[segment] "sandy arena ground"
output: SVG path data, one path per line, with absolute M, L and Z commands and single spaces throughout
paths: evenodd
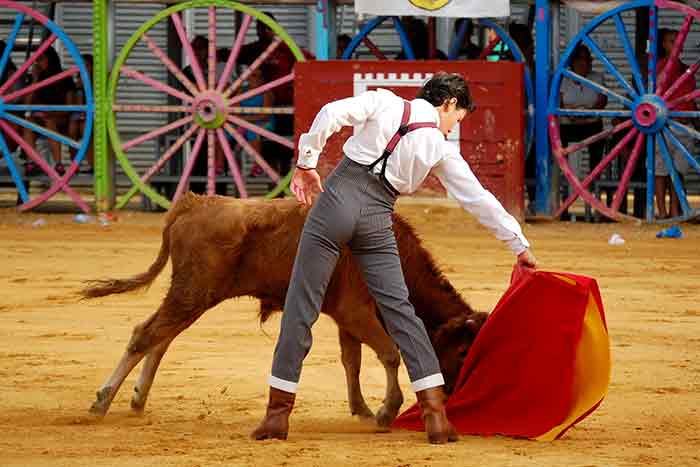
M 398 431 L 381 435 L 349 414 L 335 325 L 323 316 L 314 330 L 315 344 L 306 363 L 289 441 L 251 442 L 247 435 L 263 415 L 266 399 L 266 381 L 279 322 L 275 318 L 261 329 L 256 319 L 257 301 L 246 299 L 224 302 L 178 338 L 165 357 L 143 417 L 130 414 L 129 403 L 135 372 L 128 378 L 107 417 L 100 421 L 86 415 L 97 388 L 109 375 L 123 351 L 133 327 L 157 308 L 166 290 L 169 272 L 162 274 L 148 293 L 77 302 L 70 296 L 85 280 L 107 276 L 126 276 L 146 270 L 159 249 L 162 214 L 121 213 L 118 221 L 107 227 L 73 224 L 71 215 L 21 214 L 0 209 L 0 431 L 0 465 L 141 466 L 183 465 L 418 466 L 422 465 L 535 466 L 700 466 L 700 305 L 698 301 L 700 226 L 684 226 L 685 240 L 655 240 L 655 226 L 533 222 L 524 227 L 544 270 L 564 270 L 594 276 L 601 286 L 611 335 L 614 366 L 609 395 L 599 410 L 559 441 L 546 443 L 500 438 L 463 437 L 457 445 L 429 446 L 421 433 Z M 444 205 L 425 205 L 404 202 L 398 209 L 414 223 L 458 290 L 476 307 L 490 311 L 506 288 L 513 260 L 508 250 L 461 211 Z M 380 406 L 385 374 L 376 359 L 365 347 L 362 378 L 365 394 L 372 408 Z M 624 246 L 608 246 L 607 239 L 616 231 L 628 241 Z M 403 367 L 401 379 L 408 403 L 413 401 Z M 41 228 L 30 226 L 40 216 L 49 222 Z

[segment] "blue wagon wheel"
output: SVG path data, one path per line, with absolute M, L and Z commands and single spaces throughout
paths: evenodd
M 696 202 L 694 207 L 683 185 L 681 173 L 700 175 L 700 165 L 694 153 L 700 134 L 690 123 L 697 123 L 700 116 L 695 101 L 700 95 L 695 83 L 700 60 L 687 67 L 679 60 L 693 23 L 700 23 L 700 11 L 683 4 L 662 0 L 639 0 L 629 2 L 596 18 L 580 32 L 568 46 L 553 77 L 548 104 L 549 127 L 553 154 L 574 191 L 562 204 L 554 216 L 558 216 L 579 197 L 608 218 L 622 220 L 630 217 L 620 212 L 620 207 L 627 198 L 627 191 L 635 175 L 646 182 L 634 181 L 634 186 L 646 188 L 646 221 L 651 222 L 674 222 L 686 220 L 700 215 Z M 612 110 L 562 108 L 560 99 L 562 84 L 565 79 L 604 95 L 619 108 Z M 641 8 L 649 8 L 649 47 L 645 73 L 635 56 L 623 19 L 623 14 Z M 623 92 L 618 92 L 601 83 L 583 77 L 569 68 L 574 50 L 580 44 L 584 44 L 619 85 Z M 655 175 L 660 168 L 669 174 L 672 184 L 670 188 L 677 197 L 680 207 L 679 216 L 660 218 L 654 211 Z M 614 124 L 578 142 L 564 143 L 560 129 L 563 118 L 572 123 L 581 118 L 603 119 L 614 118 Z M 627 76 L 614 64 L 594 39 L 592 33 L 604 24 L 614 26 L 630 70 Z M 569 155 L 606 140 L 613 140 L 605 154 L 585 178 L 579 179 L 572 167 Z M 667 13 L 683 14 L 684 20 L 667 59 L 659 58 L 659 24 Z M 601 181 L 602 174 L 616 159 L 623 168 L 619 180 Z M 593 194 L 602 188 L 610 190 L 604 202 Z
M 91 86 L 91 77 L 77 48 L 67 35 L 50 19 L 25 5 L 6 0 L 0 0 L 0 8 L 15 12 L 14 22 L 3 50 L 0 50 L 0 153 L 5 160 L 12 179 L 17 189 L 20 202 L 19 210 L 28 210 L 42 203 L 62 190 L 85 212 L 90 212 L 89 205 L 67 184 L 76 172 L 90 145 L 94 111 L 94 103 Z M 50 104 L 37 102 L 37 92 L 46 92 L 50 86 L 64 86 L 78 76 L 83 86 L 83 102 L 66 105 L 68 103 Z M 62 166 L 52 167 L 38 153 L 32 143 L 36 136 L 46 137 L 52 145 L 67 146 L 74 154 L 71 164 L 60 174 Z M 50 76 L 38 73 L 32 82 L 25 82 L 26 74 L 40 63 L 50 63 L 50 55 L 57 57 L 54 47 L 55 43 L 69 53 L 74 66 Z M 34 31 L 27 25 L 32 21 L 46 29 L 45 39 L 37 48 L 31 51 L 23 63 L 12 61 L 12 53 L 19 38 Z M 22 173 L 12 155 L 17 148 L 21 149 L 32 164 L 37 166 L 36 171 Z M 49 181 L 49 189 L 31 198 L 25 178 Z M 81 122 L 77 134 L 70 134 L 69 126 L 63 123 L 70 119 Z
M 392 21 L 396 32 L 399 36 L 400 41 L 404 54 L 409 61 L 415 59 L 415 55 L 411 46 L 410 42 L 399 17 L 379 16 L 370 20 L 362 26 L 360 30 L 353 38 L 341 55 L 340 59 L 351 59 L 361 44 L 364 44 L 376 58 L 382 60 L 387 59 L 386 55 L 374 44 L 368 36 L 380 25 L 388 20 Z

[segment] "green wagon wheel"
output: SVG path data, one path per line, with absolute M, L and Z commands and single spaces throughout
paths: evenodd
M 249 101 L 281 86 L 290 86 L 294 78 L 294 71 L 242 92 L 242 84 L 280 47 L 287 47 L 296 61 L 304 61 L 303 53 L 282 27 L 268 16 L 246 5 L 226 0 L 192 0 L 167 8 L 155 16 L 134 33 L 121 50 L 109 80 L 110 102 L 108 128 L 113 149 L 122 168 L 133 184 L 132 188 L 118 200 L 117 207 L 122 208 L 138 191 L 165 209 L 186 190 L 197 157 L 207 156 L 207 194 L 214 194 L 217 175 L 215 165 L 215 148 L 220 148 L 241 197 L 247 196 L 242 172 L 230 146 L 236 144 L 244 156 L 252 159 L 277 186 L 265 196 L 272 197 L 287 191 L 291 174 L 278 174 L 249 142 L 246 133 L 253 134 L 289 149 L 294 149 L 292 140 L 250 121 L 251 116 L 291 116 L 294 110 L 292 106 L 244 105 L 244 101 Z M 274 38 L 240 76 L 234 76 L 233 72 L 249 26 L 254 19 L 268 27 L 274 34 Z M 179 178 L 172 201 L 159 193 L 148 183 L 186 143 L 193 141 L 192 151 Z M 164 113 L 173 116 L 168 124 L 142 134 L 128 141 L 122 142 L 117 124 L 117 114 L 124 113 Z M 164 21 L 171 21 L 177 33 L 183 50 L 191 65 L 190 78 L 167 55 L 148 34 L 151 28 Z M 208 25 L 208 50 L 206 64 L 202 67 L 189 42 L 187 31 L 182 19 L 182 12 L 197 8 L 207 13 Z M 127 61 L 138 43 L 144 43 L 167 69 L 169 74 L 182 85 L 179 90 L 127 65 Z M 156 162 L 143 173 L 138 174 L 128 156 L 129 150 L 145 142 L 178 131 L 176 141 L 161 154 Z M 130 78 L 149 91 L 157 90 L 181 102 L 177 105 L 152 105 L 147 102 L 118 102 L 117 93 L 121 78 Z M 217 10 L 227 10 L 242 14 L 240 26 L 234 33 L 234 40 L 225 65 L 217 57 Z M 199 154 L 206 141 L 207 155 Z M 142 94 L 135 92 L 136 99 Z

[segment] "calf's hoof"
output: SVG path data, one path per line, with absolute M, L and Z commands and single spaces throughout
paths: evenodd
M 101 389 L 96 392 L 96 399 L 91 406 L 89 410 L 89 414 L 96 416 L 101 417 L 105 416 L 109 408 L 108 396 L 111 391 L 111 387 L 106 387 Z

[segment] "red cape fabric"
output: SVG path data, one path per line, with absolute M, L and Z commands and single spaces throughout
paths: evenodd
M 592 293 L 602 315 L 603 308 L 596 280 L 567 273 L 553 273 L 515 268 L 511 285 L 481 329 L 466 358 L 455 388 L 446 405 L 448 417 L 460 434 L 494 435 L 499 434 L 513 437 L 534 438 L 547 432 L 565 420 L 573 404 L 572 383 L 577 345 L 580 339 L 583 319 L 589 297 Z M 419 408 L 415 405 L 396 418 L 393 427 L 424 431 Z

